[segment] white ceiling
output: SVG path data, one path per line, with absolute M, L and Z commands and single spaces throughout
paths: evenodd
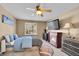
M 41 7 L 42 6 L 47 9 L 51 9 L 53 11 L 50 13 L 44 13 L 44 17 L 39 16 L 34 13 L 34 11 L 28 10 L 25 8 L 33 8 L 34 9 L 37 4 L 35 3 L 4 3 L 6 4 L 1 4 L 5 9 L 11 13 L 18 19 L 28 20 L 41 21 L 46 21 L 52 19 L 52 20 L 56 19 L 59 15 L 70 10 L 79 6 L 79 4 L 75 3 L 77 4 L 73 4 L 69 3 L 71 4 L 65 3 L 61 4 L 60 2 L 60 4 L 56 3 L 58 4 L 54 3 L 41 3 Z

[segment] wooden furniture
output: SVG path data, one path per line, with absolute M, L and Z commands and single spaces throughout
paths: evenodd
M 62 44 L 62 51 L 66 53 L 71 56 L 79 56 L 79 42 L 74 40 L 70 38 L 64 38 Z
M 49 38 L 49 42 L 55 46 L 55 47 L 60 48 L 61 48 L 62 36 L 62 32 L 58 32 L 52 31 L 54 32 L 48 32 Z

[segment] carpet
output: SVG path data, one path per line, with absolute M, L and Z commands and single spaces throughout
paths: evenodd
M 24 49 L 24 51 L 18 52 L 13 51 L 13 48 L 7 48 L 7 50 L 5 54 L 2 55 L 5 56 L 40 56 L 39 51 L 39 47 L 35 46 L 33 47 L 28 49 Z

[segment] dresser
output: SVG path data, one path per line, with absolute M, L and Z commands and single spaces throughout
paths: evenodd
M 79 42 L 73 39 L 69 38 L 64 38 L 62 44 L 62 51 L 71 56 L 79 56 Z

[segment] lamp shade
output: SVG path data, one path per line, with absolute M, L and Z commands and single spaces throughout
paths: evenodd
M 41 15 L 43 13 L 41 11 L 37 11 L 36 13 L 37 15 Z
M 63 28 L 71 28 L 72 27 L 70 23 L 66 23 Z

